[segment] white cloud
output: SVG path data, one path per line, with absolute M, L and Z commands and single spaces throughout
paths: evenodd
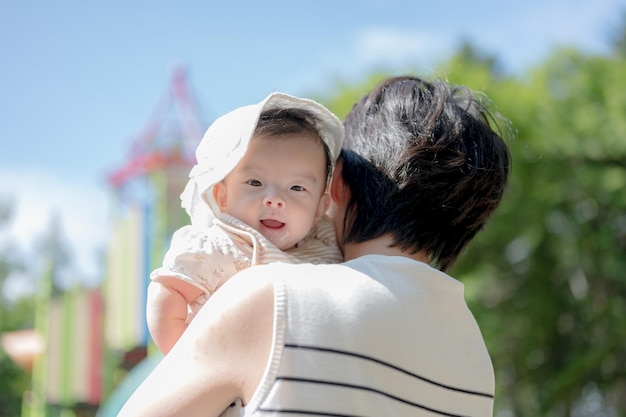
M 507 11 L 471 31 L 468 27 L 464 29 L 478 47 L 490 53 L 496 53 L 511 71 L 521 72 L 544 61 L 555 48 L 567 46 L 586 52 L 605 53 L 609 46 L 608 40 L 611 31 L 619 21 L 620 2 L 623 9 L 626 5 L 623 0 L 598 0 L 593 2 L 583 1 L 556 0 L 533 5 L 523 3 L 507 5 Z
M 366 76 L 373 71 L 402 72 L 410 70 L 415 70 L 426 73 L 432 70 L 434 65 L 451 54 L 455 46 L 453 37 L 449 35 L 441 35 L 434 32 L 429 32 L 402 30 L 386 27 L 372 27 L 357 32 L 337 41 L 332 47 L 325 50 L 314 67 L 307 70 L 298 72 L 292 83 L 300 88 L 291 88 L 296 95 L 306 85 L 309 91 L 326 91 L 330 88 L 335 88 L 334 80 L 339 79 L 354 81 Z
M 460 41 L 467 40 L 487 54 L 495 54 L 509 70 L 520 72 L 543 61 L 555 47 L 573 46 L 582 50 L 603 53 L 607 51 L 609 34 L 617 28 L 621 17 L 620 10 L 626 10 L 626 2 L 622 0 L 599 0 L 595 2 L 557 0 L 530 5 L 524 3 L 490 6 L 493 10 L 483 15 L 483 19 L 469 19 L 464 12 L 458 10 L 449 16 L 447 25 L 433 25 L 429 22 L 416 20 L 414 27 L 401 29 L 390 26 L 369 27 L 356 32 L 344 42 L 337 43 L 327 66 L 338 69 L 343 76 L 348 77 L 362 74 L 364 70 L 381 69 L 396 71 L 411 69 L 427 72 L 433 69 L 433 65 L 448 59 L 457 49 Z
M 26 257 L 32 260 L 29 266 L 38 265 L 39 256 L 34 247 L 37 240 L 48 231 L 53 214 L 59 215 L 62 236 L 68 245 L 72 259 L 73 274 L 88 284 L 93 284 L 102 274 L 97 258 L 97 251 L 104 246 L 109 225 L 107 217 L 108 203 L 105 190 L 94 184 L 89 184 L 80 179 L 67 180 L 49 172 L 38 172 L 31 169 L 15 171 L 0 170 L 0 198 L 4 199 L 9 198 L 13 208 L 13 215 L 8 228 L 8 238 L 15 242 Z
M 416 31 L 403 31 L 386 28 L 373 28 L 359 33 L 356 37 L 353 60 L 365 64 L 374 64 L 383 63 L 395 65 L 400 65 L 420 63 L 427 63 L 431 64 L 436 60 L 448 55 L 454 46 L 450 39 L 432 32 L 424 33 Z

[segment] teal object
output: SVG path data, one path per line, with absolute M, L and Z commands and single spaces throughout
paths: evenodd
M 96 414 L 96 417 L 116 417 L 119 412 L 128 399 L 136 389 L 152 371 L 161 360 L 163 356 L 160 354 L 152 354 L 140 362 L 131 370 L 128 373 L 105 402 L 101 405 Z

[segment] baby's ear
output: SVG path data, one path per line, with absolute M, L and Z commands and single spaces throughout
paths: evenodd
M 329 188 L 329 192 L 332 199 L 336 204 L 345 203 L 349 195 L 348 188 L 343 179 L 342 173 L 343 165 L 343 160 L 340 158 L 337 162 L 335 169 L 332 176 L 331 181 Z
M 224 212 L 226 206 L 227 200 L 227 196 L 226 187 L 222 180 L 214 185 L 212 189 L 213 197 L 218 206 L 220 211 Z
M 316 220 L 317 220 L 325 214 L 328 210 L 329 209 L 331 200 L 330 199 L 330 195 L 327 193 L 325 193 L 321 196 L 316 215 Z

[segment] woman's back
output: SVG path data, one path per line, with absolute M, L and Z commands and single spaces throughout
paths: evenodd
M 341 265 L 320 265 L 294 269 L 289 264 L 270 265 L 265 272 L 280 277 L 275 280 L 275 328 L 272 358 L 257 392 L 246 409 L 246 415 L 295 414 L 370 416 L 460 415 L 492 415 L 494 383 L 492 364 L 478 328 L 463 298 L 463 284 L 424 264 L 402 257 L 372 255 L 362 257 Z

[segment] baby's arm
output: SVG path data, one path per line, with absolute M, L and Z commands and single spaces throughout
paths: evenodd
M 160 277 L 159 281 L 151 281 L 148 288 L 146 317 L 150 333 L 156 345 L 163 354 L 167 354 L 178 340 L 187 327 L 188 304 L 204 293 L 201 289 L 188 282 L 172 277 Z
M 194 314 L 199 307 L 213 293 L 249 259 L 233 242 L 227 232 L 217 228 L 198 228 L 190 226 L 184 226 L 176 231 L 173 235 L 169 250 L 165 254 L 162 267 L 152 272 L 150 277 L 152 281 L 148 288 L 147 322 L 150 333 L 158 348 L 166 355 L 185 330 L 192 316 L 187 315 L 189 307 Z

